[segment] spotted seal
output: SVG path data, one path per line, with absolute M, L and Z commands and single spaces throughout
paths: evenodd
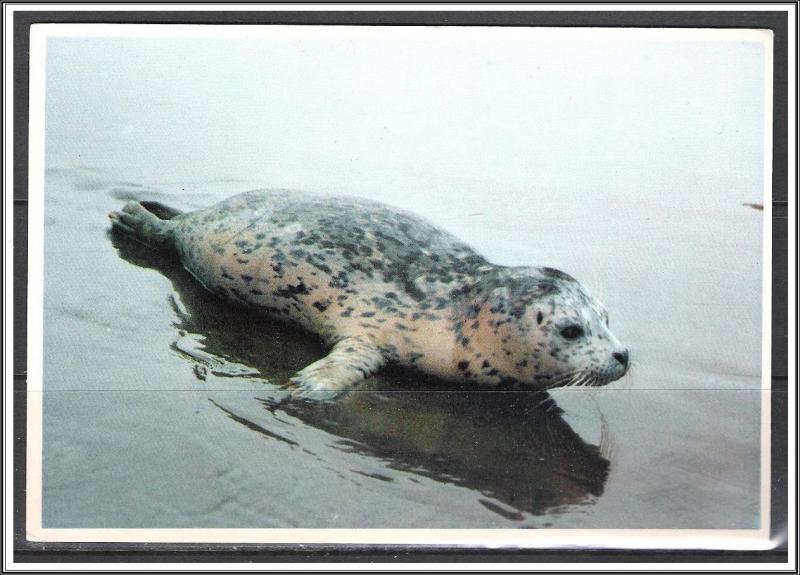
M 365 199 L 321 196 L 293 191 L 257 190 L 237 195 L 208 208 L 184 213 L 155 202 L 128 202 L 121 211 L 109 213 L 113 227 L 153 247 L 176 250 L 185 268 L 208 290 L 261 313 L 294 323 L 320 336 L 330 348 L 328 355 L 299 371 L 291 380 L 297 387 L 295 393 L 308 397 L 329 397 L 351 386 L 389 363 L 411 366 L 441 378 L 486 384 L 522 383 L 541 390 L 570 385 L 602 386 L 625 375 L 629 365 L 628 352 L 609 330 L 607 310 L 573 277 L 550 267 L 509 267 L 492 264 L 460 240 L 411 213 Z

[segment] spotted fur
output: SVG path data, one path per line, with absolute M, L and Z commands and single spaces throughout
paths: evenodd
M 207 209 L 184 213 L 157 204 L 132 202 L 110 216 L 114 226 L 148 244 L 176 249 L 186 269 L 211 292 L 259 312 L 295 324 L 320 335 L 332 349 L 328 356 L 300 371 L 292 380 L 305 395 L 324 391 L 326 396 L 339 392 L 391 362 L 414 367 L 443 378 L 487 384 L 524 384 L 540 388 L 570 385 L 603 385 L 624 375 L 628 366 L 627 352 L 608 329 L 606 310 L 571 276 L 553 268 L 507 267 L 492 264 L 463 242 L 413 214 L 365 199 L 317 196 L 293 191 L 258 190 L 240 194 Z

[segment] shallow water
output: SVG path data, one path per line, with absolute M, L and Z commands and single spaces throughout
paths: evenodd
M 308 86 L 333 82 L 331 108 L 311 88 L 297 93 L 279 83 L 294 76 L 281 66 L 263 104 L 284 105 L 285 116 L 258 116 L 247 94 L 270 64 L 233 54 L 240 67 L 254 66 L 239 93 L 225 89 L 200 102 L 193 96 L 211 72 L 225 73 L 213 43 L 158 52 L 159 61 L 131 58 L 154 50 L 105 40 L 53 42 L 48 62 L 48 148 L 45 199 L 44 469 L 43 518 L 44 527 L 402 527 L 757 528 L 759 492 L 762 213 L 741 204 L 760 201 L 759 110 L 759 61 L 744 44 L 725 48 L 744 51 L 732 60 L 723 49 L 673 54 L 663 46 L 651 46 L 649 55 L 718 88 L 709 92 L 682 76 L 678 87 L 654 80 L 653 65 L 624 68 L 645 77 L 646 93 L 602 92 L 627 110 L 607 133 L 566 121 L 546 148 L 519 147 L 524 135 L 491 114 L 461 134 L 464 118 L 483 109 L 494 89 L 463 81 L 469 75 L 509 73 L 547 58 L 512 50 L 499 68 L 468 52 L 469 71 L 447 68 L 448 58 L 461 62 L 463 51 L 430 59 L 404 114 L 379 115 L 385 86 L 351 80 L 373 68 L 363 52 L 352 55 L 353 75 L 340 78 L 302 60 Z M 632 349 L 633 366 L 627 377 L 604 388 L 556 390 L 551 394 L 486 390 L 448 384 L 401 369 L 386 370 L 331 405 L 284 402 L 286 378 L 325 352 L 313 336 L 229 306 L 203 290 L 173 260 L 109 232 L 107 213 L 130 199 L 154 199 L 182 209 L 201 208 L 246 189 L 288 186 L 369 197 L 420 213 L 460 237 L 494 262 L 509 265 L 550 265 L 576 276 L 607 305 L 615 334 Z M 516 78 L 519 102 L 503 93 L 505 106 L 533 103 L 539 117 L 576 113 L 579 103 L 554 99 Z M 619 144 L 617 136 L 639 134 L 652 96 L 660 93 L 672 107 L 670 121 L 649 127 L 658 145 L 645 139 Z M 391 136 L 370 140 L 370 122 L 345 122 L 341 109 L 350 97 L 371 101 L 370 118 L 380 117 Z M 437 64 L 450 70 L 465 109 L 428 108 L 424 97 L 447 83 L 435 73 Z M 571 62 L 591 82 L 591 56 Z M 397 75 L 418 60 L 408 53 L 393 63 Z M 211 125 L 192 138 L 189 127 L 207 117 Z M 675 103 L 680 90 L 693 104 L 686 111 Z M 235 111 L 256 117 L 250 126 Z M 578 173 L 571 158 L 586 158 Z M 560 136 L 580 143 L 570 150 Z
M 51 527 L 264 527 L 287 526 L 322 527 L 753 527 L 757 525 L 759 402 L 757 370 L 742 375 L 734 366 L 716 372 L 713 362 L 722 360 L 666 347 L 680 332 L 646 329 L 648 338 L 636 339 L 636 306 L 609 302 L 616 331 L 633 343 L 634 367 L 626 378 L 600 390 L 557 390 L 550 394 L 477 389 L 442 382 L 402 369 L 387 370 L 334 403 L 321 406 L 285 401 L 283 385 L 291 374 L 325 353 L 319 341 L 310 335 L 227 304 L 201 288 L 175 260 L 108 231 L 106 213 L 128 197 L 168 200 L 185 208 L 215 200 L 209 193 L 177 196 L 111 183 L 91 189 L 58 171 L 49 175 L 46 223 L 46 272 L 45 301 L 45 377 L 44 524 Z M 647 297 L 633 285 L 616 282 L 620 300 Z M 684 338 L 695 320 L 696 305 L 676 306 L 685 317 Z M 740 206 L 742 224 L 757 222 L 758 214 Z M 658 307 L 638 319 L 651 323 Z

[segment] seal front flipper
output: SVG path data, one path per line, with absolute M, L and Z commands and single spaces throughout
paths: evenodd
M 387 359 L 382 350 L 367 338 L 359 337 L 346 337 L 335 344 L 327 356 L 305 367 L 289 380 L 299 387 L 292 392 L 292 397 L 320 401 L 328 400 L 375 372 L 386 364 Z

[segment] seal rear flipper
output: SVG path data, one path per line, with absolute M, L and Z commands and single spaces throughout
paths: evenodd
M 292 397 L 320 401 L 329 400 L 375 372 L 386 364 L 386 356 L 374 343 L 365 338 L 349 337 L 341 340 L 333 347 L 327 356 L 305 367 L 289 380 L 298 387 L 292 393 Z
M 170 220 L 183 213 L 182 211 L 177 209 L 155 201 L 140 201 L 140 205 L 159 218 L 163 220 Z
M 170 244 L 173 238 L 175 223 L 169 220 L 180 213 L 172 208 L 151 202 L 141 202 L 131 201 L 124 206 L 121 212 L 113 212 L 109 213 L 113 228 L 129 235 L 141 242 L 153 247 L 164 247 Z M 147 204 L 155 207 L 154 211 L 148 210 Z M 163 219 L 159 214 L 169 217 Z

